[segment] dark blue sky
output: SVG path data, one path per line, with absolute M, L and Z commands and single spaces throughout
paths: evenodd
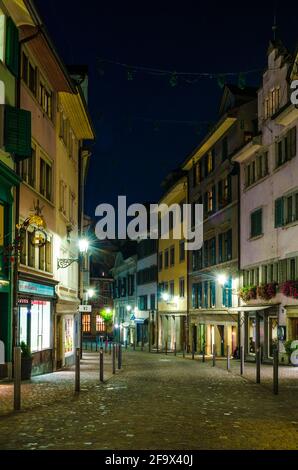
M 156 11 L 150 10 L 147 15 L 134 9 L 130 13 L 129 2 L 110 3 L 107 7 L 101 1 L 57 0 L 36 0 L 36 4 L 57 49 L 66 64 L 87 63 L 89 67 L 89 106 L 97 136 L 90 165 L 86 195 L 86 211 L 92 216 L 97 205 L 102 202 L 115 202 L 117 194 L 126 194 L 131 202 L 140 202 L 157 199 L 161 194 L 160 184 L 164 176 L 181 162 L 199 142 L 206 128 L 202 126 L 170 123 L 161 123 L 155 131 L 154 124 L 145 120 L 199 121 L 215 121 L 221 92 L 216 80 L 202 79 L 195 84 L 179 84 L 171 88 L 167 77 L 159 77 L 137 74 L 132 81 L 127 81 L 126 69 L 103 65 L 104 75 L 98 74 L 97 59 L 103 58 L 135 65 L 181 71 L 208 72 L 236 72 L 265 68 L 267 46 L 271 38 L 274 9 L 272 1 L 247 2 L 196 2 L 197 7 L 174 10 L 174 3 L 161 2 L 163 6 Z M 297 40 L 298 2 L 279 2 L 277 6 L 278 35 L 287 47 L 294 50 Z M 247 84 L 259 85 L 259 76 L 249 75 Z M 125 3 L 125 11 L 118 6 Z M 202 132 L 198 136 L 198 126 Z

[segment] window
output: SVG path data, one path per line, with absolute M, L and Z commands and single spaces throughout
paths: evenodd
M 209 175 L 214 169 L 214 151 L 213 149 L 209 151 L 207 155 L 207 174 Z
M 150 297 L 150 308 L 151 310 L 155 310 L 156 306 L 156 298 L 155 294 L 151 294 Z
M 185 281 L 184 277 L 179 279 L 179 296 L 180 298 L 184 298 L 185 296 Z
M 298 220 L 298 192 L 295 192 L 285 197 L 281 197 L 275 200 L 275 220 L 274 224 L 275 228 L 277 228 L 287 224 L 289 224 Z
M 35 187 L 35 177 L 36 157 L 36 147 L 32 145 L 32 154 L 31 158 L 29 158 L 20 162 L 20 173 L 23 180 L 24 181 L 28 184 L 33 187 Z
M 51 119 L 52 119 L 52 92 L 41 82 L 40 81 L 39 88 L 39 102 L 45 114 Z
M 169 251 L 167 248 L 165 251 L 165 256 L 164 267 L 167 268 L 169 267 Z
M 200 182 L 202 181 L 202 162 L 200 159 L 195 165 L 194 163 L 193 170 L 193 186 L 195 186 Z
M 7 17 L 6 23 L 5 58 L 6 66 L 15 77 L 18 77 L 19 69 L 19 32 L 11 17 Z
M 60 180 L 60 184 L 59 199 L 59 209 L 65 216 L 66 214 L 66 201 L 67 187 L 66 183 L 62 180 Z
M 163 267 L 163 254 L 161 251 L 159 254 L 158 268 L 160 272 L 161 271 Z
M 280 86 L 275 86 L 277 87 L 272 88 L 269 93 L 264 102 L 264 111 L 265 119 L 269 118 L 271 116 L 275 113 L 276 113 L 280 106 Z
M 296 262 L 295 258 L 291 258 L 289 263 L 290 265 L 290 270 L 289 268 L 290 274 L 290 279 L 288 280 L 296 280 Z
M 105 323 L 101 315 L 97 314 L 96 317 L 96 331 L 97 333 L 101 333 L 105 332 Z
M 229 175 L 224 179 L 218 182 L 218 205 L 219 209 L 223 208 L 224 207 L 231 202 L 231 187 L 232 179 L 230 175 Z
M 51 201 L 52 197 L 52 168 L 45 160 L 41 158 L 40 161 L 40 193 L 49 200 Z
M 251 238 L 261 235 L 262 235 L 262 209 L 259 209 L 250 214 L 252 215 L 250 216 L 251 220 L 251 232 L 250 234 Z
M 37 71 L 36 67 L 32 64 L 27 55 L 23 52 L 22 57 L 22 76 L 23 80 L 26 84 L 35 97 L 36 96 L 37 88 Z
M 185 241 L 183 240 L 182 239 L 179 243 L 179 261 L 181 262 L 185 260 Z
M 34 352 L 49 349 L 51 345 L 51 303 L 48 301 L 39 300 L 35 300 L 31 302 L 31 351 Z
M 268 152 L 259 155 L 245 167 L 245 187 L 248 187 L 259 180 L 264 177 L 268 174 Z
M 170 281 L 169 284 L 169 291 L 170 297 L 172 297 L 173 298 L 175 294 L 174 281 Z
M 69 218 L 70 222 L 74 224 L 75 220 L 75 194 L 70 189 L 69 194 Z
M 170 266 L 174 266 L 175 262 L 175 248 L 173 245 L 170 249 Z
M 296 155 L 296 126 L 291 128 L 283 138 L 275 144 L 276 162 L 276 167 L 279 167 L 287 161 L 295 157 Z
M 62 112 L 60 114 L 60 136 L 62 139 L 66 147 L 68 147 L 69 133 L 69 125 L 68 121 L 64 116 Z
M 205 193 L 204 205 L 205 213 L 206 216 L 212 213 L 216 210 L 216 206 L 215 201 L 216 203 L 215 197 L 216 199 L 216 193 L 215 186 L 212 187 L 212 188 Z
M 195 308 L 201 308 L 202 306 L 202 283 L 194 283 L 192 286 L 192 307 Z
M 232 279 L 230 276 L 227 281 L 222 288 L 222 303 L 223 307 L 228 307 L 228 308 L 232 307 Z
M 91 315 L 89 314 L 83 314 L 82 317 L 82 324 L 83 332 L 86 333 L 90 333 L 91 331 Z
M 219 234 L 218 241 L 218 248 L 219 252 L 218 254 L 220 263 L 225 262 L 232 259 L 232 229 L 229 229 L 229 230 L 223 233 Z
M 64 350 L 65 354 L 74 352 L 73 351 L 73 317 L 69 316 L 66 316 L 64 322 L 65 320 L 64 326 L 65 324 L 64 345 Z
M 200 250 L 194 250 L 192 253 L 192 267 L 194 271 L 198 270 L 202 268 L 202 248 L 198 249 Z
M 139 296 L 139 310 L 143 311 L 148 309 L 148 305 L 147 304 L 148 300 L 148 296 L 146 295 L 141 295 L 143 296 Z

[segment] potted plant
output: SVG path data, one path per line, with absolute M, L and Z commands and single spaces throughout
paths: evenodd
M 25 342 L 21 342 L 20 346 L 21 348 L 21 380 L 29 380 L 31 376 L 32 366 L 32 355 L 29 347 Z

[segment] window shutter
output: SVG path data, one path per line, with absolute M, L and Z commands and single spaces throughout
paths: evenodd
M 282 197 L 275 200 L 275 228 L 283 226 L 284 222 L 284 198 Z
M 216 238 L 213 238 L 211 241 L 211 263 L 212 265 L 216 264 Z
M 14 23 L 11 17 L 8 17 L 6 24 L 6 52 L 5 56 L 6 64 L 11 73 L 16 77 L 18 77 L 19 67 L 19 34 L 18 29 Z
M 219 247 L 219 261 L 220 263 L 223 262 L 223 234 L 219 234 L 218 241 L 219 245 L 218 249 Z
M 290 152 L 291 158 L 295 157 L 296 155 L 296 126 L 290 130 Z
M 227 305 L 228 308 L 232 307 L 232 279 L 230 276 L 228 282 L 227 296 L 228 300 Z
M 226 305 L 226 292 L 225 285 L 223 285 L 222 290 L 222 306 L 225 307 Z
M 197 308 L 196 296 L 197 284 L 193 284 L 192 287 L 192 306 L 193 308 Z
M 212 307 L 215 306 L 216 302 L 216 286 L 215 281 L 211 281 L 211 305 Z
M 197 290 L 198 298 L 198 307 L 202 307 L 202 283 L 199 283 L 198 286 L 198 292 Z
M 31 114 L 30 112 L 6 105 L 5 108 L 4 141 L 6 151 L 13 154 L 20 160 L 28 158 L 32 156 L 31 137 Z
M 216 210 L 216 186 L 215 184 L 212 188 L 212 212 L 215 212 Z
M 232 259 L 232 229 L 230 229 L 227 233 L 227 258 L 228 260 Z
M 208 308 L 208 281 L 205 281 L 204 284 L 204 308 Z

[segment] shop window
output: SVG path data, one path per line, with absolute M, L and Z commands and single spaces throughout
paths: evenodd
M 90 314 L 83 314 L 82 317 L 82 324 L 83 332 L 86 333 L 90 333 L 91 331 L 91 318 Z
M 105 331 L 105 324 L 103 319 L 101 315 L 96 315 L 96 332 L 101 333 Z
M 253 317 L 248 317 L 248 333 L 247 337 L 248 341 L 248 353 L 251 354 L 255 354 L 256 350 L 256 319 Z
M 32 352 L 40 351 L 46 349 L 50 349 L 51 339 L 50 333 L 51 331 L 51 303 L 48 301 L 34 300 L 31 304 L 31 348 Z
M 64 350 L 65 354 L 72 353 L 73 351 L 73 317 L 65 317 L 65 325 L 64 346 Z
M 272 358 L 273 356 L 274 349 L 276 348 L 278 341 L 277 334 L 278 322 L 276 317 L 268 317 L 268 356 Z

